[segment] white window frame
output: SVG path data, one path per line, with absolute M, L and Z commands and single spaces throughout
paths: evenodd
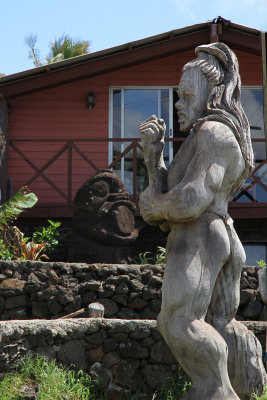
M 158 96 L 159 94 L 159 90 L 169 90 L 169 138 L 173 138 L 173 117 L 172 119 L 173 111 L 173 91 L 177 87 L 169 86 L 109 86 L 109 123 L 108 132 L 109 138 L 113 138 L 113 90 L 121 90 L 121 138 L 124 138 L 124 90 L 158 90 Z M 109 141 L 108 154 L 108 161 L 110 165 L 113 160 L 113 143 Z M 173 143 L 168 141 L 169 149 L 169 163 L 173 160 Z M 124 157 L 121 163 L 121 176 L 124 177 Z M 160 115 L 160 103 L 158 103 L 158 115 Z M 124 143 L 122 143 L 122 152 L 124 149 Z

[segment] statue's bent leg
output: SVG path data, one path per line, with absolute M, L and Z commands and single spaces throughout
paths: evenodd
M 232 387 L 228 376 L 227 365 L 227 346 L 221 335 L 210 325 L 205 322 L 205 317 L 218 273 L 230 255 L 230 246 L 228 236 L 223 222 L 217 218 L 205 215 L 193 222 L 174 226 L 168 238 L 168 260 L 164 274 L 162 308 L 158 320 L 158 327 L 179 363 L 191 379 L 193 384 L 185 399 L 196 400 L 235 400 L 239 399 Z
M 226 341 L 229 350 L 228 361 L 228 372 L 232 386 L 241 399 L 250 398 L 250 395 L 254 392 L 262 393 L 264 385 L 267 383 L 266 374 L 262 360 L 262 351 L 261 346 L 255 335 L 251 332 L 241 323 L 234 319 L 239 304 L 240 288 L 240 277 L 245 258 L 243 248 L 233 228 L 230 229 L 230 238 L 232 242 L 232 255 L 229 260 L 221 270 L 217 278 L 209 308 L 206 318 L 207 322 L 213 325 Z

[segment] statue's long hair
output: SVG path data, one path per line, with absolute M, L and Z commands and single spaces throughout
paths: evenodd
M 198 46 L 195 50 L 198 56 L 196 59 L 188 63 L 183 67 L 183 71 L 196 67 L 200 68 L 201 72 L 206 76 L 209 86 L 209 92 L 206 111 L 203 116 L 204 121 L 209 120 L 221 122 L 228 125 L 234 133 L 241 150 L 246 166 L 243 173 L 234 186 L 232 193 L 233 194 L 239 189 L 251 173 L 254 167 L 254 158 L 251 140 L 249 123 L 242 107 L 240 99 L 241 85 L 238 62 L 235 55 L 228 46 L 220 42 Z

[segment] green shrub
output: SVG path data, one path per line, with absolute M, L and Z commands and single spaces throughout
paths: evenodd
M 148 264 L 166 264 L 166 249 L 163 247 L 158 246 L 156 254 L 154 255 L 150 252 L 139 253 L 138 259 L 133 260 L 138 264 L 143 264 L 141 265 Z
M 48 220 L 49 226 L 45 227 L 46 226 L 38 227 L 37 229 L 33 234 L 33 238 L 34 242 L 38 243 L 45 244 L 44 251 L 45 252 L 50 255 L 52 254 L 58 244 L 58 240 L 57 239 L 59 235 L 59 231 L 58 230 L 61 225 L 61 223 L 50 220 Z

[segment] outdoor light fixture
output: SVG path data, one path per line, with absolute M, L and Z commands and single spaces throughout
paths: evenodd
M 93 92 L 89 92 L 87 96 L 87 100 L 88 106 L 89 111 L 91 111 L 95 104 L 95 94 Z

